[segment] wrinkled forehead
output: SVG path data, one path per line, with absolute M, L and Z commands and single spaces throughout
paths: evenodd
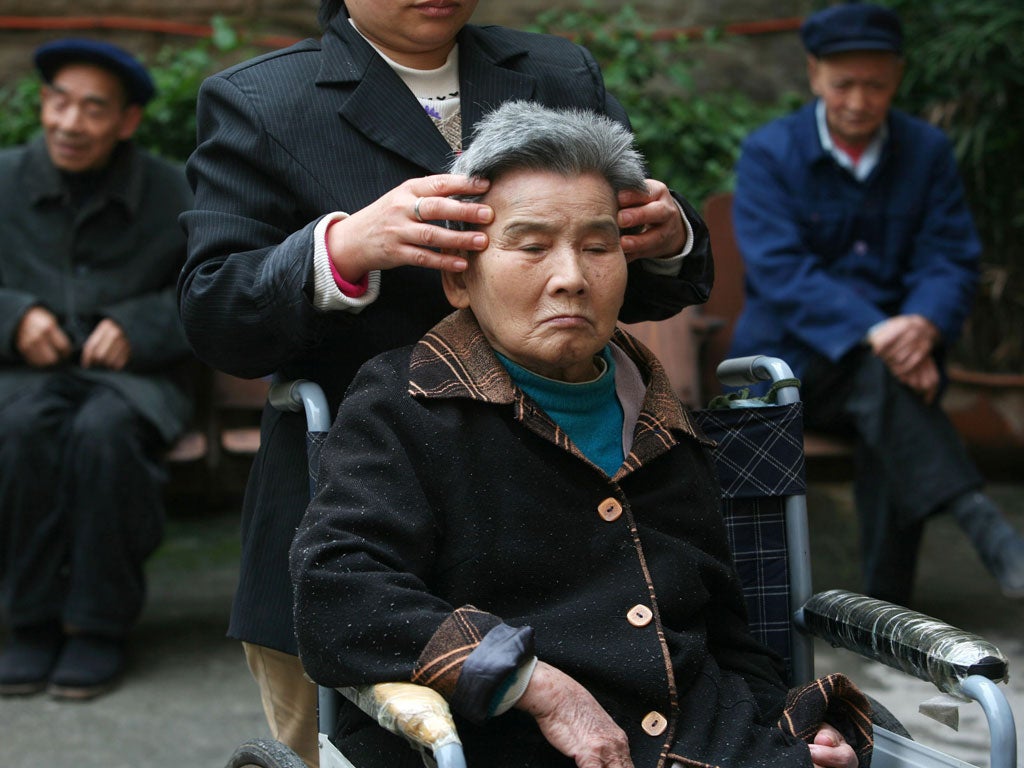
M 585 204 L 590 208 L 600 208 L 618 212 L 618 198 L 610 182 L 597 172 L 570 174 L 544 169 L 521 168 L 503 172 L 492 180 L 489 189 L 479 200 L 491 206 L 516 207 L 524 208 L 539 205 L 550 205 L 553 201 L 557 203 L 554 210 L 567 210 Z

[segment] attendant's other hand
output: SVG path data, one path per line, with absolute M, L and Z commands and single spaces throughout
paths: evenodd
M 876 326 L 868 336 L 868 341 L 874 353 L 882 359 L 897 378 L 903 378 L 930 356 L 939 336 L 938 330 L 932 322 L 920 315 L 897 315 Z
M 648 179 L 646 183 L 648 190 L 647 195 L 626 189 L 618 194 L 619 205 L 618 224 L 621 229 L 636 229 L 638 233 L 623 235 L 621 243 L 628 261 L 644 258 L 655 258 L 673 256 L 681 252 L 687 241 L 687 230 L 681 213 L 667 186 L 660 181 Z
M 486 235 L 477 231 L 458 231 L 432 222 L 440 220 L 461 221 L 478 225 L 490 223 L 493 219 L 493 211 L 488 205 L 450 200 L 451 195 L 482 195 L 488 190 L 489 182 L 457 175 L 444 174 L 408 180 L 364 208 L 331 226 L 328 233 L 328 254 L 343 279 L 355 283 L 370 271 L 409 265 L 442 270 L 463 271 L 468 263 L 458 252 L 485 250 L 488 241 Z
M 813 765 L 819 768 L 857 768 L 859 762 L 855 752 L 851 745 L 847 743 L 841 733 L 831 725 L 823 724 L 809 747 L 811 754 Z
M 587 690 L 570 676 L 543 662 L 538 662 L 525 692 L 515 706 L 534 716 L 546 740 L 561 753 L 572 758 L 578 768 L 633 768 L 626 735 Z
M 121 326 L 109 318 L 104 318 L 97 325 L 84 344 L 81 357 L 81 365 L 85 368 L 105 368 L 113 370 L 122 370 L 128 363 L 131 353 L 131 345 Z
M 67 359 L 73 349 L 69 337 L 64 333 L 52 312 L 40 306 L 34 306 L 25 313 L 18 325 L 15 336 L 15 347 L 30 366 L 40 368 L 51 367 Z

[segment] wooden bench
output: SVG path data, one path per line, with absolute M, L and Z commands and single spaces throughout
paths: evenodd
M 171 474 L 168 494 L 199 498 L 208 503 L 216 503 L 225 495 L 237 495 L 243 489 L 251 460 L 258 450 L 260 442 L 259 420 L 269 387 L 268 379 L 244 379 L 200 366 L 196 376 L 196 411 L 192 427 L 181 436 L 165 455 Z

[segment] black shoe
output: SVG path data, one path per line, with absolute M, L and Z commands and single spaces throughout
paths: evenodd
M 989 497 L 979 491 L 971 491 L 950 502 L 949 509 L 954 518 L 971 541 L 986 568 L 998 582 L 1003 595 L 1012 598 L 1024 598 L 1024 539 L 1005 518 Z
M 56 699 L 75 701 L 89 700 L 108 692 L 115 687 L 124 669 L 125 659 L 124 641 L 120 638 L 113 638 L 89 634 L 77 634 L 68 637 L 51 677 L 48 693 Z
M 54 622 L 19 628 L 12 628 L 10 641 L 0 656 L 0 696 L 22 696 L 37 693 L 45 689 L 58 658 L 64 640 L 58 623 Z
M 1024 597 L 1024 539 L 1017 535 L 1015 538 L 1004 543 L 999 550 L 991 559 L 991 563 L 986 563 L 999 583 L 1002 592 L 1006 597 L 1019 599 Z

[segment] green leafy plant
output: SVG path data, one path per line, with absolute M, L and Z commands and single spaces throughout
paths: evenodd
M 4 115 L 0 120 L 0 146 L 7 146 L 24 143 L 39 130 L 39 82 L 35 75 L 21 79 L 0 89 L 0 102 L 3 106 Z
M 166 158 L 183 162 L 195 146 L 196 124 L 195 106 L 198 89 L 204 79 L 230 62 L 248 54 L 242 39 L 222 17 L 215 17 L 210 21 L 213 32 L 210 38 L 201 39 L 186 47 L 164 46 L 147 66 L 156 86 L 157 93 L 146 107 L 145 117 L 136 134 L 139 144 Z M 29 141 L 39 130 L 39 77 L 32 73 L 0 89 L 0 104 L 4 104 L 4 113 L 0 120 L 0 146 L 11 146 Z
M 903 20 L 906 40 L 907 70 L 899 98 L 900 105 L 942 127 L 953 142 L 966 192 L 985 250 L 982 263 L 981 288 L 962 340 L 953 355 L 964 366 L 991 372 L 1020 373 L 1024 371 L 1024 186 L 1019 180 L 1024 176 L 1024 45 L 1024 4 L 1002 0 L 884 0 Z
M 210 21 L 213 32 L 210 38 L 200 40 L 191 46 L 183 49 L 166 46 L 160 50 L 149 68 L 156 87 L 156 95 L 146 108 L 146 115 L 136 135 L 137 141 L 155 153 L 171 159 L 184 161 L 194 148 L 196 132 L 196 98 L 200 85 L 206 77 L 222 68 L 228 60 L 236 60 L 243 50 L 243 40 L 223 17 L 215 17 Z
M 701 62 L 693 44 L 683 36 L 666 39 L 655 34 L 656 27 L 643 21 L 628 2 L 614 10 L 585 1 L 578 10 L 550 10 L 539 14 L 532 28 L 537 31 L 559 34 L 587 47 L 599 62 L 609 91 L 621 101 L 630 117 L 639 148 L 645 153 L 652 177 L 662 180 L 697 204 L 712 193 L 732 188 L 733 168 L 743 139 L 751 130 L 793 106 L 797 97 L 788 94 L 772 104 L 758 103 L 738 89 L 725 92 L 701 93 L 695 86 L 694 74 Z M 702 42 L 707 45 L 728 45 L 728 41 L 712 31 Z

